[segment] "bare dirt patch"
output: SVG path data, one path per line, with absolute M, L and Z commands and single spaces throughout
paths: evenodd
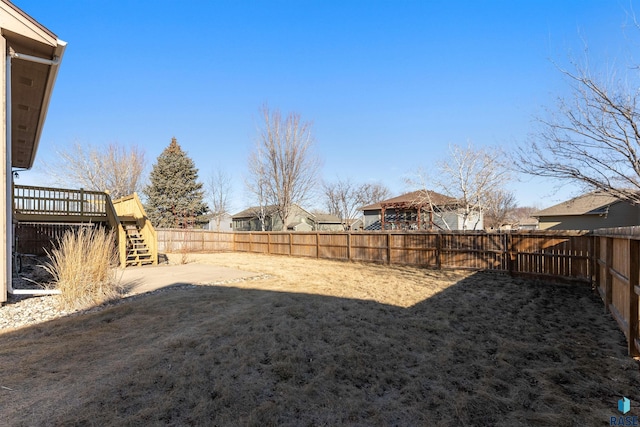
M 553 284 L 519 279 L 500 274 L 437 271 L 414 268 L 242 254 L 190 255 L 193 261 L 223 265 L 264 274 L 268 278 L 213 286 L 181 287 L 145 296 L 99 311 L 0 334 L 0 411 L 4 423 L 14 425 L 329 425 L 608 425 L 611 416 L 617 416 L 616 401 L 623 395 L 637 403 L 640 378 L 636 362 L 627 356 L 624 337 L 589 286 Z M 638 408 L 633 405 L 630 415 L 638 415 Z

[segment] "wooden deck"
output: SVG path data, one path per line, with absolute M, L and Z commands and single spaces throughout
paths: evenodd
M 109 195 L 103 192 L 42 187 L 23 186 L 18 185 L 14 187 L 14 218 L 20 222 L 49 222 L 53 223 L 108 222 L 110 218 L 107 211 Z
M 13 192 L 14 219 L 19 224 L 18 231 L 27 235 L 34 229 L 40 240 L 54 240 L 61 228 L 56 226 L 75 224 L 102 223 L 115 230 L 117 247 L 121 266 L 151 264 L 157 264 L 157 237 L 140 201 L 135 193 L 115 201 L 105 192 L 16 185 Z M 30 250 L 35 251 L 37 242 L 33 241 Z M 48 228 L 42 224 L 49 224 Z

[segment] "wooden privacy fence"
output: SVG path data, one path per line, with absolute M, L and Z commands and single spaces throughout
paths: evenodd
M 595 284 L 605 306 L 605 310 L 610 312 L 619 324 L 627 339 L 629 354 L 633 356 L 640 355 L 639 317 L 640 271 L 640 227 L 626 227 L 622 228 L 597 230 L 594 232 L 595 238 L 595 255 L 596 261 Z
M 248 232 L 224 233 L 193 229 L 157 229 L 159 252 L 201 252 L 232 251 L 356 261 L 416 265 L 435 268 L 455 268 L 481 270 L 495 270 L 527 275 L 570 278 L 585 281 L 591 281 L 592 270 L 593 237 L 585 232 L 558 231 L 506 233 L 460 232 L 439 233 L 435 232 Z
M 161 229 L 156 229 L 158 246 L 158 252 L 163 253 L 192 252 L 209 252 L 234 251 L 233 239 L 234 233 L 222 232 L 217 232 L 199 229 Z

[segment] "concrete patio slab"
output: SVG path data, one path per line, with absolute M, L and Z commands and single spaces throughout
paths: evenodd
M 129 267 L 120 271 L 121 277 L 121 283 L 124 287 L 127 294 L 138 294 L 152 291 L 173 285 L 186 284 L 192 284 L 197 285 L 243 279 L 259 276 L 261 275 L 258 273 L 240 270 L 219 266 L 203 264 L 186 264 L 182 265 L 168 265 L 133 267 Z

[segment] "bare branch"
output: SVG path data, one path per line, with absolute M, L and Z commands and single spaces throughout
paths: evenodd
M 419 184 L 427 198 L 425 202 L 429 204 L 434 215 L 439 216 L 444 227 L 451 227 L 444 219 L 446 212 L 454 212 L 462 217 L 462 229 L 476 229 L 481 226 L 481 216 L 490 206 L 495 205 L 496 194 L 504 193 L 504 187 L 511 179 L 509 170 L 504 161 L 505 156 L 501 148 L 475 148 L 469 143 L 465 148 L 454 144 L 450 145 L 450 157 L 443 161 L 439 162 L 435 173 L 428 174 L 423 170 L 417 172 L 417 179 L 409 181 L 414 184 Z M 457 202 L 441 205 L 430 200 L 430 187 L 456 200 Z
M 549 177 L 578 185 L 587 191 L 598 190 L 633 203 L 640 202 L 640 139 L 638 101 L 639 91 L 631 88 L 639 86 L 637 76 L 630 76 L 631 83 L 625 83 L 612 73 L 609 77 L 594 77 L 588 66 L 581 66 L 574 63 L 575 71 L 561 70 L 571 89 L 570 97 L 558 99 L 557 109 L 547 118 L 537 118 L 539 129 L 527 144 L 519 148 L 515 156 L 517 168 L 522 172 L 536 176 Z M 637 67 L 632 67 L 633 72 L 637 74 Z
M 208 184 L 208 188 L 210 205 L 210 209 L 216 224 L 216 229 L 220 231 L 220 224 L 223 217 L 229 213 L 229 195 L 231 194 L 232 186 L 232 177 L 220 168 L 211 175 Z
M 259 130 L 258 140 L 255 149 L 249 157 L 249 170 L 250 176 L 247 185 L 250 191 L 260 199 L 261 206 L 269 205 L 274 207 L 284 227 L 292 206 L 296 204 L 301 205 L 310 197 L 315 189 L 320 165 L 320 161 L 313 151 L 315 142 L 312 133 L 312 127 L 310 123 L 301 121 L 299 114 L 291 113 L 284 119 L 278 110 L 271 111 L 265 105 L 261 110 L 263 125 Z
M 46 173 L 51 176 L 56 184 L 65 187 L 78 187 L 96 191 L 109 191 L 112 198 L 116 199 L 141 190 L 143 185 L 142 178 L 146 166 L 145 151 L 136 145 L 124 146 L 114 143 L 101 147 L 97 147 L 75 143 L 72 147 L 59 149 L 55 158 L 51 163 L 46 164 Z
M 370 183 L 358 185 L 347 179 L 338 179 L 336 182 L 323 184 L 324 193 L 326 205 L 330 213 L 339 217 L 345 230 L 349 230 L 354 220 L 358 218 L 361 214 L 360 207 L 381 201 L 388 197 L 389 191 L 386 187 L 380 184 L 372 184 Z

